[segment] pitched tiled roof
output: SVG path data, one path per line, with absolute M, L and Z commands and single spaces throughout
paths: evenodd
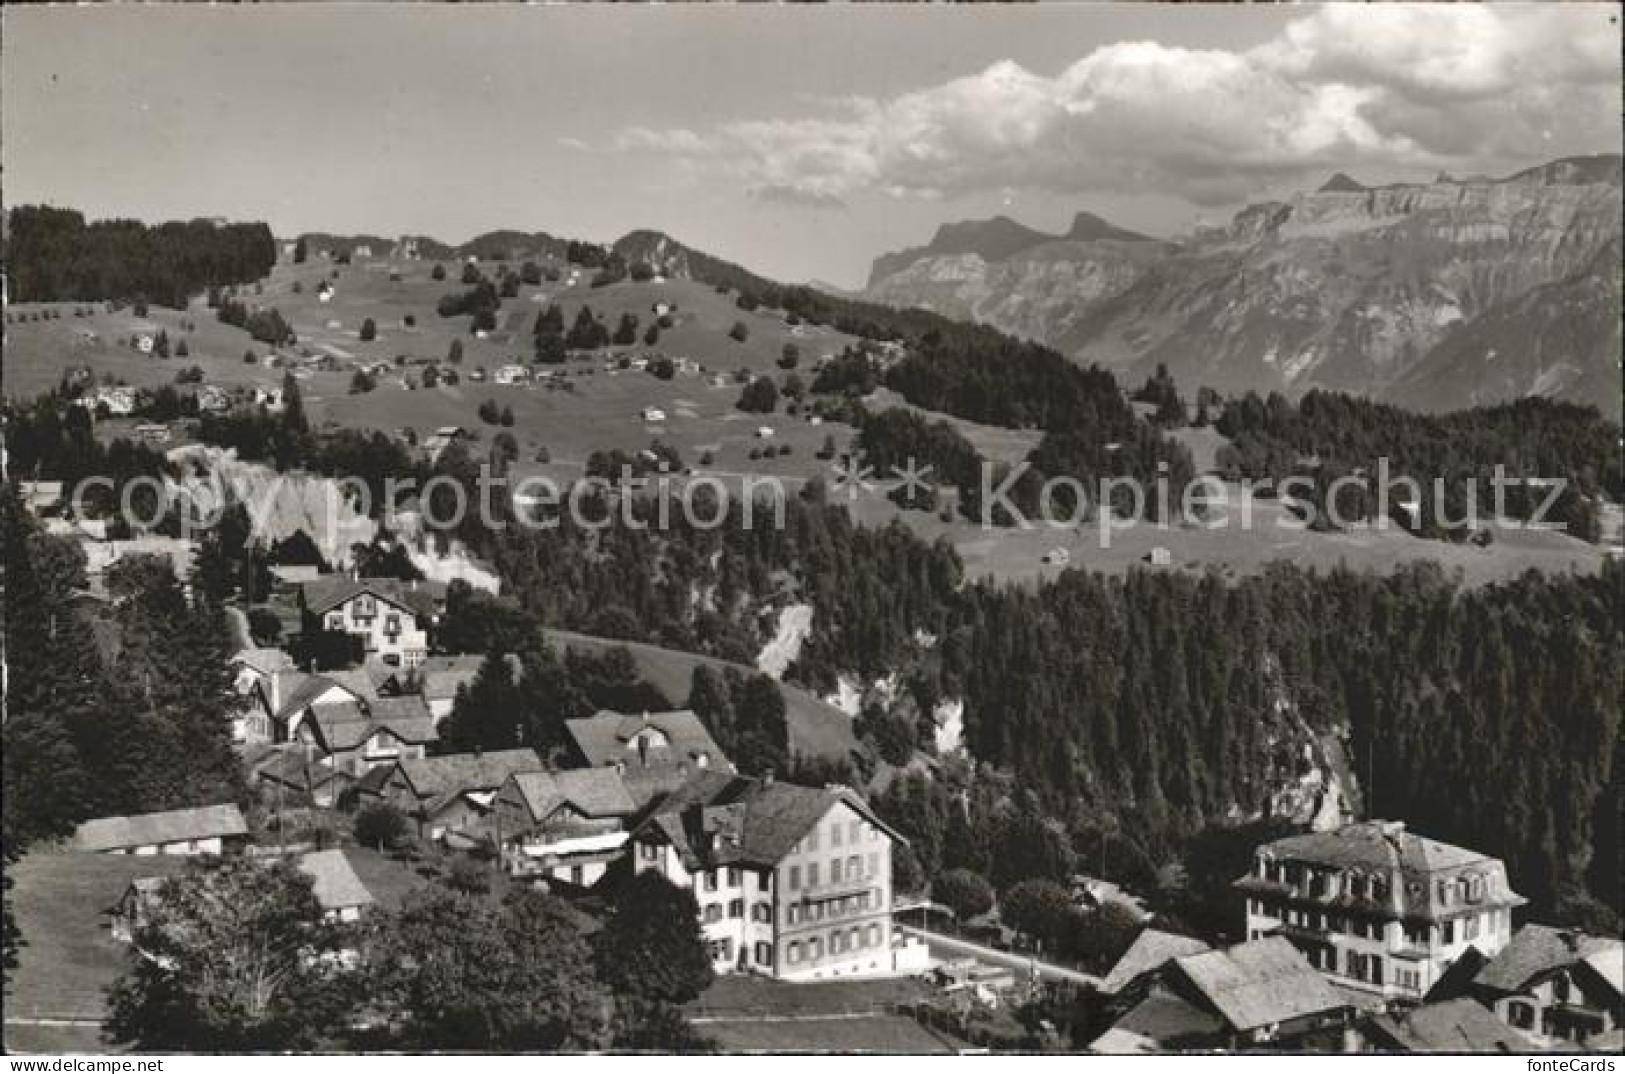
M 1421 875 L 1492 860 L 1479 852 L 1430 839 L 1411 832 L 1395 822 L 1373 820 L 1345 825 L 1337 829 L 1291 836 L 1270 843 L 1267 848 L 1276 858 L 1320 863 L 1333 866 L 1377 869 L 1402 868 L 1405 872 Z
M 1625 947 L 1616 939 L 1593 936 L 1576 930 L 1533 924 L 1521 928 L 1506 946 L 1475 977 L 1475 985 L 1503 992 L 1520 992 L 1531 980 L 1554 970 L 1596 957 L 1595 969 L 1612 965 L 1612 980 L 1617 982 L 1622 974 L 1619 966 Z
M 294 666 L 291 657 L 281 649 L 269 647 L 253 647 L 239 650 L 232 659 L 266 675 L 290 669 Z
M 1504 1023 L 1486 1008 L 1471 999 L 1460 998 L 1442 1002 L 1424 1005 L 1403 1013 L 1378 1015 L 1372 1024 L 1380 1046 L 1414 1052 L 1518 1053 L 1532 1050 L 1532 1042 Z
M 301 790 L 318 790 L 341 774 L 325 759 L 307 756 L 305 750 L 296 746 L 277 747 L 274 756 L 255 767 L 255 774 L 261 778 Z
M 248 826 L 237 805 L 228 803 L 202 807 L 89 820 L 79 826 L 75 839 L 76 850 L 103 851 L 176 842 L 248 835 Z
M 811 788 L 709 770 L 693 777 L 682 787 L 652 804 L 637 828 L 656 827 L 683 855 L 686 863 L 698 867 L 733 865 L 773 866 L 783 859 L 832 808 L 842 802 L 896 839 L 901 839 L 878 819 L 863 799 L 846 787 Z
M 332 608 L 340 606 L 359 594 L 368 593 L 382 600 L 407 610 L 426 615 L 434 614 L 437 603 L 445 600 L 446 587 L 443 583 L 426 581 L 406 582 L 391 578 L 353 579 L 347 576 L 334 575 L 303 583 L 301 587 L 305 608 L 313 614 L 319 615 Z
M 1181 1047 L 1200 1047 L 1222 1032 L 1224 1027 L 1220 1019 L 1159 986 L 1153 990 L 1115 1022 L 1110 1029 L 1092 1044 L 1088 1050 L 1096 1054 L 1112 1055 L 1152 1054 L 1166 1049 L 1175 1050 Z
M 1113 966 L 1100 985 L 1100 992 L 1116 993 L 1138 978 L 1161 967 L 1171 960 L 1208 951 L 1210 946 L 1200 940 L 1151 928 L 1147 928 L 1140 932 L 1128 949 Z
M 704 758 L 710 767 L 730 767 L 726 757 L 698 716 L 690 710 L 631 715 L 602 711 L 591 717 L 566 721 L 567 733 L 586 764 L 594 767 L 623 762 L 629 768 L 685 765 L 692 771 Z M 652 729 L 666 739 L 666 746 L 640 751 L 634 743 L 644 729 Z
M 451 699 L 455 697 L 458 686 L 471 682 L 482 666 L 484 657 L 476 655 L 456 655 L 452 656 L 430 656 L 415 670 L 422 694 L 427 701 Z
M 329 849 L 306 853 L 297 860 L 299 869 L 314 878 L 313 893 L 324 910 L 335 910 L 371 905 L 375 900 L 352 867 L 343 850 Z
M 309 723 L 313 724 L 321 741 L 330 752 L 340 752 L 359 748 L 378 731 L 386 731 L 404 743 L 417 745 L 437 740 L 438 734 L 433 721 L 426 711 L 409 715 L 369 714 L 355 704 L 317 705 L 310 710 Z
M 1173 965 L 1236 1031 L 1245 1031 L 1301 1017 L 1339 1010 L 1349 1005 L 1284 937 L 1271 936 L 1225 949 L 1181 957 Z
M 515 773 L 511 778 L 519 790 L 533 818 L 540 821 L 565 803 L 571 805 L 585 816 L 594 818 L 629 817 L 635 812 L 636 806 L 614 769 L 595 768 L 560 771 L 530 771 Z
M 401 760 L 397 766 L 419 797 L 427 798 L 478 790 L 492 790 L 500 786 L 512 775 L 521 772 L 542 770 L 544 766 L 535 749 L 519 749 L 445 755 Z

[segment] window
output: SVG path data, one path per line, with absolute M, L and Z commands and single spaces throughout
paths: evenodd
M 757 965 L 768 968 L 772 968 L 774 962 L 773 949 L 771 944 L 764 942 L 758 942 L 755 946 L 755 957 Z
M 801 947 L 800 943 L 796 941 L 792 941 L 787 948 L 787 962 L 792 965 L 801 962 Z
M 390 614 L 385 617 L 385 633 L 391 636 L 398 636 L 401 631 L 401 626 L 400 617 L 395 614 Z
M 846 874 L 850 880 L 855 880 L 860 879 L 862 875 L 862 866 L 860 856 L 853 854 L 847 860 L 847 867 Z
M 788 907 L 787 914 L 788 924 L 795 925 L 799 923 L 801 918 L 801 908 L 797 905 L 793 904 Z
M 848 946 L 849 950 L 857 950 L 861 948 L 863 944 L 862 930 L 856 927 L 852 927 L 848 932 Z
M 842 846 L 842 827 L 838 821 L 830 824 L 830 844 L 832 848 Z
M 718 878 L 715 870 L 704 873 L 704 890 L 707 892 L 713 892 L 717 891 L 718 885 Z
M 879 873 L 879 856 L 877 852 L 870 852 L 867 856 L 867 875 L 871 877 L 878 877 Z
M 735 867 L 731 867 L 727 869 L 726 875 L 727 885 L 730 887 L 736 887 L 740 886 L 741 880 L 741 871 Z
M 640 844 L 639 852 L 644 861 L 655 862 L 659 860 L 660 854 L 660 849 L 656 844 Z
M 868 926 L 869 940 L 869 946 L 874 947 L 880 947 L 882 944 L 882 931 L 879 924 L 872 924 Z
M 771 905 L 765 902 L 758 902 L 752 906 L 752 920 L 761 923 L 771 923 L 772 919 L 772 909 Z
M 805 849 L 808 851 L 815 851 L 819 849 L 819 829 L 815 827 L 808 832 Z
M 757 888 L 758 892 L 765 893 L 769 892 L 771 888 L 771 872 L 767 870 L 762 870 L 757 873 Z
M 574 885 L 578 887 L 582 886 L 584 882 L 584 867 L 578 864 L 570 867 L 570 882 Z
M 335 612 L 329 615 L 327 621 L 327 629 L 335 631 L 343 629 L 343 618 L 342 613 Z
M 1527 1003 L 1519 1002 L 1514 1002 L 1509 1005 L 1508 1012 L 1509 1021 L 1514 1028 L 1523 1029 L 1533 1029 L 1535 1020 L 1533 1006 Z
M 1441 942 L 1446 945 L 1450 945 L 1456 942 L 1456 924 L 1454 920 L 1442 922 L 1441 929 Z
M 711 903 L 705 906 L 703 913 L 705 922 L 708 923 L 715 923 L 721 921 L 722 917 L 722 908 L 720 904 Z
M 742 918 L 744 915 L 744 900 L 740 899 L 734 899 L 729 902 L 728 907 L 728 917 L 732 919 Z
M 840 882 L 841 878 L 841 859 L 835 858 L 830 861 L 830 882 L 832 885 Z
M 829 948 L 831 955 L 844 953 L 845 948 L 843 934 L 838 930 L 831 932 L 830 937 Z
M 799 865 L 790 865 L 788 872 L 787 886 L 791 891 L 800 889 L 801 870 Z
M 1567 1003 L 1570 997 L 1570 983 L 1566 974 L 1559 973 L 1553 980 L 1553 994 L 1558 1003 Z
M 807 865 L 807 887 L 816 889 L 819 885 L 819 868 L 818 863 L 814 862 Z
M 810 961 L 815 961 L 822 957 L 822 940 L 816 936 L 807 941 L 807 956 Z
M 863 822 L 855 819 L 849 823 L 849 841 L 851 845 L 855 846 L 859 844 L 862 832 Z

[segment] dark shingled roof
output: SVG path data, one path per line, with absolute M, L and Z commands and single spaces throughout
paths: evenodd
M 403 759 L 396 764 L 419 798 L 433 798 L 473 791 L 489 791 L 501 786 L 510 776 L 521 772 L 542 770 L 544 766 L 535 749 L 518 749 Z
M 1209 951 L 1209 945 L 1200 940 L 1147 927 L 1136 938 L 1124 954 L 1118 959 L 1100 985 L 1100 991 L 1107 993 L 1117 993 L 1138 978 L 1163 966 L 1173 959 Z
M 374 898 L 355 871 L 342 849 L 327 849 L 304 854 L 297 861 L 298 868 L 313 878 L 313 894 L 324 910 L 338 910 L 374 904 Z
M 445 599 L 446 587 L 443 583 L 426 581 L 407 582 L 392 578 L 375 578 L 355 579 L 345 576 L 328 576 L 300 585 L 306 610 L 318 615 L 343 604 L 359 594 L 368 593 L 381 600 L 417 614 L 433 615 Z
M 1167 1049 L 1177 1050 L 1181 1047 L 1201 1047 L 1223 1031 L 1224 1026 L 1220 1019 L 1159 986 L 1153 989 L 1137 1004 L 1128 1010 L 1110 1029 L 1091 1045 L 1089 1050 L 1097 1054 L 1150 1054 Z
M 565 721 L 567 732 L 585 763 L 594 767 L 623 762 L 630 768 L 685 764 L 693 769 L 703 757 L 712 766 L 729 767 L 726 756 L 714 740 L 702 720 L 690 710 L 629 715 L 603 710 L 590 717 Z M 651 750 L 646 758 L 636 747 L 635 741 L 644 729 L 652 729 L 668 740 L 665 747 Z
M 1505 1024 L 1487 1009 L 1470 999 L 1460 998 L 1442 1002 L 1423 1005 L 1407 1012 L 1375 1016 L 1371 1027 L 1375 1042 L 1380 1048 L 1414 1052 L 1522 1053 L 1533 1049 L 1532 1042 Z
M 1590 935 L 1576 930 L 1532 924 L 1521 928 L 1506 946 L 1476 975 L 1475 985 L 1506 993 L 1519 992 L 1532 980 L 1552 971 L 1584 961 L 1589 963 L 1618 989 L 1624 946 L 1620 940 Z
M 629 817 L 636 811 L 636 806 L 614 769 L 597 768 L 560 771 L 526 771 L 513 774 L 510 778 L 518 788 L 533 818 L 540 821 L 567 803 L 588 818 Z
M 1306 1016 L 1336 1011 L 1351 1005 L 1284 937 L 1270 936 L 1228 948 L 1179 958 L 1173 964 L 1219 1015 L 1237 1031 L 1245 1031 Z
M 849 788 L 833 785 L 818 789 L 713 771 L 699 773 L 682 787 L 653 804 L 634 831 L 657 831 L 681 853 L 687 866 L 702 868 L 732 865 L 771 867 L 781 861 L 830 810 L 842 802 L 899 842 L 902 838 L 877 818 L 864 800 Z
M 94 819 L 80 824 L 75 837 L 75 849 L 97 852 L 220 837 L 247 836 L 249 829 L 237 805 L 228 803 L 194 808 Z

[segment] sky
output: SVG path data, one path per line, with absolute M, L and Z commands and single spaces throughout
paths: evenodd
M 1058 233 L 1083 209 L 1133 229 L 1170 237 L 1225 218 L 1245 204 L 1315 187 L 1337 170 L 1369 183 L 1510 172 L 1564 155 L 1621 151 L 1618 5 L 1102 5 L 1059 3 L 1027 6 L 449 6 L 445 5 L 7 6 L 0 10 L 0 161 L 7 204 L 38 202 L 148 220 L 217 216 L 268 221 L 280 237 L 307 231 L 428 234 L 454 244 L 487 229 L 512 228 L 601 241 L 647 226 L 776 278 L 860 287 L 879 252 L 925 243 L 941 222 L 1003 214 Z

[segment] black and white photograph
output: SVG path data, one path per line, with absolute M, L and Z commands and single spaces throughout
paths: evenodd
M 1500 1056 L 1507 1071 L 1609 1072 L 1625 1045 L 1625 438 L 1622 434 L 1622 9 L 1620 3 L 61 3 L 0 8 L 0 616 L 0 797 L 6 1070 L 142 1074 L 218 1070 L 221 1059 L 414 1072 L 503 1063 L 694 1062 L 686 1056 L 834 1057 L 876 1069 L 891 1056 L 1079 1057 L 1106 1071 L 1285 1054 L 1316 1069 L 1432 1054 Z

